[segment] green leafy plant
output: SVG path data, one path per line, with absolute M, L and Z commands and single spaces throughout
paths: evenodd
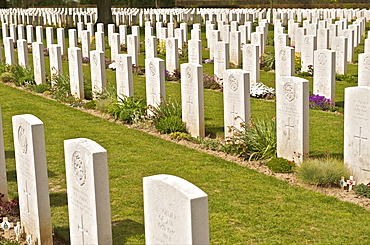
M 366 185 L 361 183 L 361 184 L 354 186 L 353 189 L 357 195 L 363 196 L 367 198 L 370 198 L 370 185 L 368 184 Z
M 275 69 L 275 57 L 274 53 L 270 52 L 266 52 L 268 53 L 261 55 L 260 60 L 260 69 L 264 69 L 262 70 L 267 71 Z
M 162 133 L 167 133 L 167 134 L 175 132 L 186 132 L 186 127 L 184 122 L 182 122 L 182 108 L 180 103 L 176 100 L 170 100 L 160 103 L 156 108 L 150 108 L 153 113 L 152 119 L 155 126 L 158 131 Z
M 286 159 L 280 157 L 278 158 L 274 158 L 270 159 L 267 163 L 267 166 L 273 171 L 277 173 L 292 173 L 295 165 L 294 161 L 290 161 Z
M 297 177 L 304 183 L 319 186 L 324 186 L 339 185 L 342 176 L 348 178 L 350 174 L 349 170 L 345 167 L 343 161 L 333 157 L 327 156 L 323 158 L 316 158 L 305 161 L 296 169 L 297 173 Z
M 80 106 L 80 100 L 72 96 L 70 86 L 70 81 L 69 76 L 61 74 L 58 74 L 60 75 L 54 77 L 52 81 L 53 85 L 51 89 L 52 95 L 51 93 L 52 98 L 57 100 L 61 102 L 74 103 L 74 105 L 77 101 Z
M 236 130 L 235 135 L 232 141 L 236 142 L 235 146 L 239 147 L 239 153 L 243 158 L 251 160 L 252 159 L 267 159 L 271 158 L 276 157 L 276 123 L 274 119 L 263 118 L 259 119 L 251 119 L 249 125 L 245 125 L 241 131 Z
M 90 101 L 86 103 L 85 102 L 84 108 L 89 109 L 96 109 L 97 103 L 97 101 L 96 100 L 92 100 Z
M 294 63 L 295 74 L 300 74 L 301 72 L 301 56 L 299 52 L 295 52 Z
M 188 59 L 188 44 L 186 43 L 185 42 L 182 46 L 182 48 L 179 48 L 179 57 L 180 61 L 187 61 Z
M 336 80 L 339 81 L 347 81 L 349 83 L 357 83 L 357 78 L 355 76 L 348 74 L 338 75 L 337 73 L 336 78 Z
M 44 83 L 46 84 L 30 85 L 27 87 L 32 91 L 33 91 L 37 93 L 43 93 L 50 90 L 51 88 L 50 84 L 48 84 Z
M 182 132 L 174 132 L 169 134 L 171 139 L 183 140 L 187 140 L 191 141 L 192 140 L 192 136 L 188 133 Z
M 206 73 L 203 73 L 203 87 L 206 89 L 210 89 L 214 90 L 218 89 L 222 89 L 222 85 L 218 82 L 218 79 L 216 75 L 212 76 Z
M 118 102 L 110 103 L 112 104 L 107 105 L 107 112 L 115 118 L 115 120 L 119 120 L 125 123 L 127 123 L 132 124 L 135 118 L 140 117 L 142 117 L 145 113 L 145 105 L 142 99 L 138 99 L 134 97 L 120 97 L 120 101 Z

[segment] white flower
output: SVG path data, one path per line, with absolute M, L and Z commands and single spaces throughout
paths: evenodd
M 266 96 L 267 94 L 274 95 L 276 94 L 275 89 L 267 86 L 262 83 L 259 83 L 251 85 L 250 90 L 250 95 L 251 97 L 262 98 Z

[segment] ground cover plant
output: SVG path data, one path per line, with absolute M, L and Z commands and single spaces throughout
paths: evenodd
M 141 132 L 134 131 L 75 110 L 66 106 L 40 98 L 0 85 L 0 104 L 3 110 L 9 180 L 12 197 L 17 197 L 11 128 L 11 116 L 26 113 L 34 114 L 45 123 L 50 187 L 51 187 L 51 201 L 55 234 L 63 239 L 68 240 L 68 227 L 65 176 L 63 153 L 63 140 L 71 138 L 84 137 L 92 139 L 107 149 L 109 160 L 113 231 L 115 244 L 144 244 L 142 195 L 142 177 L 162 173 L 171 174 L 184 178 L 200 187 L 209 195 L 210 211 L 211 243 L 232 244 L 256 243 L 261 244 L 292 244 L 297 243 L 334 244 L 368 239 L 370 219 L 367 211 L 357 206 L 299 188 L 232 163 L 167 142 Z M 343 115 L 310 110 L 310 155 L 314 157 L 320 156 L 325 150 L 342 158 L 343 140 Z M 215 138 L 223 138 L 223 114 L 222 91 L 205 90 L 205 104 L 206 132 L 211 138 L 198 140 L 204 145 L 211 148 L 224 149 Z M 275 111 L 275 102 L 251 98 L 252 118 L 258 120 L 262 118 L 271 118 Z M 145 99 L 145 78 L 135 74 L 135 96 Z M 357 85 L 342 81 L 337 81 L 337 105 L 343 107 L 344 88 Z M 166 82 L 167 96 L 180 100 L 180 83 Z M 270 87 L 274 87 L 274 73 L 261 71 L 261 81 Z M 204 73 L 213 76 L 213 62 L 203 63 Z M 114 87 L 115 79 L 115 72 L 107 70 L 107 82 Z M 357 65 L 348 65 L 349 76 L 356 76 Z M 83 66 L 85 78 L 90 76 L 90 66 Z M 140 54 L 138 67 L 144 67 L 144 56 Z M 68 64 L 63 62 L 64 73 L 68 75 Z M 207 60 L 208 50 L 203 50 L 203 60 Z M 312 78 L 307 78 L 310 82 L 310 88 L 312 92 Z M 48 67 L 48 58 L 44 67 Z M 347 225 L 351 221 L 351 228 Z

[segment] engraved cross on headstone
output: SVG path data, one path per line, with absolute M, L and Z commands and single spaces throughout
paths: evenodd
M 84 228 L 83 217 L 82 213 L 81 215 L 81 225 L 78 225 L 78 230 L 81 231 L 82 239 L 82 244 L 85 244 L 85 232 L 86 234 L 87 235 L 88 235 L 88 231 Z
M 193 104 L 193 102 L 191 102 L 191 97 L 189 94 L 189 99 L 187 101 L 188 107 L 189 105 L 188 115 L 192 114 L 191 113 L 191 107 Z
M 290 125 L 290 118 L 288 118 L 288 124 L 285 125 L 285 126 L 288 130 L 288 139 L 290 142 L 291 129 L 294 129 L 294 126 Z
M 152 99 L 152 105 L 155 106 L 156 99 L 156 95 L 157 95 L 154 90 L 156 89 L 153 87 L 152 88 L 152 93 L 151 91 Z
M 232 125 L 235 126 L 236 119 L 237 119 L 239 115 L 238 116 L 238 112 L 235 111 L 235 105 L 233 105 L 233 108 L 230 112 L 232 116 Z
M 27 181 L 25 183 L 25 187 L 24 194 L 26 195 L 27 207 L 27 212 L 29 215 L 30 211 L 29 204 L 29 199 L 31 196 L 32 195 L 28 192 L 28 188 Z
M 359 130 L 359 134 L 357 137 L 355 134 L 354 138 L 359 140 L 359 155 L 361 158 L 361 142 L 363 141 L 367 141 L 367 138 L 363 137 L 362 134 L 362 127 L 360 127 Z

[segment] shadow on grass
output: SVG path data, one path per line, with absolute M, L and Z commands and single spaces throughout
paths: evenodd
M 320 152 L 312 151 L 314 152 L 310 152 L 309 157 L 312 158 L 324 158 L 328 156 L 325 154 L 326 153 Z M 342 160 L 343 160 L 344 156 L 343 157 L 343 153 L 331 153 L 329 156 L 335 158 Z
M 113 244 L 124 244 L 126 243 L 128 238 L 130 237 L 137 236 L 143 236 L 144 234 L 144 225 L 142 224 L 129 219 L 124 219 L 124 220 L 112 222 L 112 230 Z M 53 244 L 58 244 L 65 245 L 70 244 L 70 240 L 69 235 L 70 234 L 69 227 L 55 227 L 53 228 L 54 232 L 54 242 L 59 242 Z
M 65 206 L 67 205 L 67 193 L 65 192 L 60 192 L 58 193 L 50 193 L 50 204 L 52 207 L 56 207 Z
M 16 174 L 16 170 L 10 170 L 12 171 L 7 171 L 7 181 L 12 182 L 16 182 L 17 180 Z
M 344 101 L 339 101 L 334 104 L 339 107 L 344 107 Z
M 15 157 L 15 151 L 5 151 L 5 158 L 8 159 L 14 159 Z
M 205 133 L 206 137 L 213 138 L 217 138 L 215 137 L 222 135 L 220 134 L 224 134 L 223 133 L 224 128 L 222 127 L 206 127 L 206 131 Z
M 125 244 L 127 241 L 129 237 L 134 237 L 143 236 L 144 234 L 144 225 L 130 219 L 125 219 L 118 221 L 112 222 L 112 224 L 113 244 Z
M 70 234 L 69 227 L 53 227 L 54 234 L 53 241 L 54 239 L 54 244 L 67 245 L 71 244 L 70 243 L 70 241 L 69 234 Z

